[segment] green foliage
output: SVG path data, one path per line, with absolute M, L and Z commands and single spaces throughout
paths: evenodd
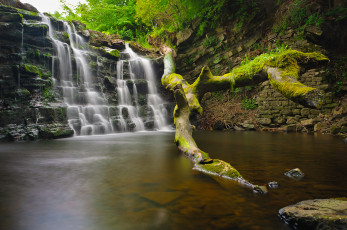
M 196 34 L 200 36 L 206 33 L 206 29 L 212 29 L 224 22 L 222 21 L 231 20 L 225 15 L 235 14 L 235 20 L 238 20 L 238 25 L 242 26 L 246 21 L 250 21 L 256 13 L 257 0 L 86 0 L 86 3 L 79 3 L 76 7 L 69 4 L 67 0 L 60 0 L 62 4 L 63 13 L 55 12 L 53 15 L 58 18 L 68 20 L 78 20 L 85 24 L 90 29 L 112 34 L 119 34 L 124 40 L 133 40 L 145 47 L 149 47 L 147 40 L 149 36 L 152 38 L 160 38 L 161 41 L 172 46 L 170 38 L 170 33 L 177 32 L 198 22 L 199 26 Z M 211 43 L 216 42 L 211 39 L 205 42 Z
M 341 7 L 337 7 L 330 9 L 326 14 L 327 16 L 331 16 L 336 18 L 335 21 L 337 22 L 342 20 L 346 18 L 347 18 L 347 8 Z
M 223 93 L 222 95 L 223 91 L 215 91 L 217 92 L 213 92 L 212 95 L 218 99 L 216 100 L 223 100 L 224 98 Z
M 252 99 L 246 98 L 245 99 L 241 101 L 241 109 L 246 110 L 252 110 L 257 108 L 259 106 L 256 103 L 256 99 Z
M 86 24 L 87 28 L 107 33 L 118 34 L 122 36 L 126 40 L 134 39 L 135 35 L 139 31 L 147 30 L 146 29 L 141 21 L 135 21 L 135 13 L 136 15 L 135 6 L 136 0 L 86 0 L 86 4 L 79 3 L 76 7 L 71 6 L 66 0 L 60 0 L 62 4 L 63 10 L 64 10 L 62 14 L 54 14 L 54 16 L 68 20 L 78 20 L 85 24 Z
M 217 36 L 211 35 L 213 36 L 207 36 L 206 34 L 206 37 L 203 42 L 203 46 L 206 48 L 208 47 L 212 47 L 216 45 L 217 45 L 218 41 L 219 40 L 215 37 Z
M 48 102 L 53 102 L 55 101 L 54 92 L 52 89 L 53 88 L 45 88 L 43 92 L 43 99 Z
M 259 10 L 257 7 L 257 1 L 253 0 L 239 0 L 237 1 L 239 4 L 239 8 L 235 15 L 234 20 L 238 21 L 237 22 L 235 25 L 234 30 L 235 32 L 239 32 L 245 23 L 249 22 L 254 18 L 256 14 Z
M 274 32 L 284 34 L 286 30 L 290 27 L 296 29 L 296 30 L 299 34 L 300 35 L 304 33 L 306 27 L 313 25 L 318 26 L 319 26 L 324 22 L 323 15 L 322 13 L 318 12 L 317 12 L 310 14 L 308 9 L 307 0 L 295 0 L 294 4 L 290 8 L 288 13 L 282 21 L 273 28 Z

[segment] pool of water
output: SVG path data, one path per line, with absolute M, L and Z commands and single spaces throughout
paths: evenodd
M 255 195 L 248 189 L 228 180 L 210 176 L 194 170 L 190 161 L 179 153 L 173 141 L 174 132 L 145 132 L 139 133 L 67 138 L 59 140 L 0 144 L 0 214 L 1 218 L 0 229 L 13 230 L 75 230 L 172 229 L 288 229 L 277 216 L 278 209 L 305 199 L 338 197 L 347 197 L 347 186 L 345 178 L 347 171 L 346 144 L 339 138 L 330 136 L 297 134 L 280 134 L 252 132 L 197 132 L 195 136 L 199 146 L 213 157 L 230 162 L 249 181 L 261 185 L 271 181 L 278 181 L 279 189 L 271 189 L 267 195 Z M 296 182 L 282 174 L 288 170 L 298 167 L 306 174 L 302 180 Z

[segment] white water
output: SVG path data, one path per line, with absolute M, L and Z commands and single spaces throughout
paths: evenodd
M 154 125 L 155 129 L 160 130 L 166 130 L 170 129 L 167 119 L 168 113 L 165 107 L 165 103 L 158 93 L 155 79 L 155 75 L 153 67 L 150 60 L 141 57 L 136 54 L 129 46 L 127 43 L 126 45 L 125 53 L 129 54 L 130 58 L 129 63 L 130 77 L 134 84 L 133 85 L 134 96 L 135 100 L 135 104 L 137 104 L 137 93 L 136 84 L 134 83 L 137 78 L 136 73 L 134 72 L 132 67 L 136 67 L 136 65 L 141 65 L 144 72 L 144 76 L 147 81 L 148 88 L 147 101 L 147 105 L 151 110 L 153 114 Z
M 57 57 L 52 59 L 53 60 L 52 69 L 55 87 L 61 87 L 64 101 L 67 105 L 68 116 L 70 127 L 74 129 L 76 135 L 80 135 L 103 134 L 110 133 L 114 131 L 109 118 L 109 108 L 103 96 L 101 95 L 93 88 L 92 75 L 87 61 L 88 51 L 81 49 L 86 45 L 82 37 L 76 33 L 74 26 L 64 22 L 64 31 L 68 33 L 72 52 L 69 45 L 56 39 L 56 34 L 54 33 L 54 29 L 49 17 L 42 14 L 43 22 L 49 26 L 49 36 L 53 42 Z M 76 66 L 76 72 L 79 78 L 78 82 L 74 83 L 73 78 L 73 59 L 75 60 Z M 58 73 L 54 73 L 55 65 L 59 64 Z
M 141 131 L 145 130 L 145 124 L 144 120 L 154 122 L 154 129 L 161 130 L 169 129 L 166 119 L 168 113 L 164 107 L 164 101 L 160 98 L 155 85 L 154 72 L 149 60 L 140 57 L 133 52 L 127 44 L 124 53 L 130 54 L 130 60 L 124 60 L 118 61 L 116 65 L 117 73 L 118 116 L 110 117 L 110 107 L 107 102 L 103 93 L 96 90 L 96 76 L 94 76 L 89 67 L 90 53 L 87 49 L 87 45 L 82 37 L 76 33 L 75 26 L 64 21 L 64 33 L 68 33 L 70 45 L 57 39 L 57 34 L 51 22 L 49 17 L 41 14 L 43 23 L 47 24 L 49 28 L 49 36 L 53 42 L 56 55 L 52 59 L 52 73 L 54 86 L 61 90 L 64 101 L 67 106 L 67 111 L 70 127 L 74 129 L 76 135 L 89 135 L 106 134 L 116 132 L 137 131 Z M 138 94 L 135 82 L 138 77 L 132 69 L 141 65 L 148 85 L 148 106 L 154 115 L 141 118 L 139 114 Z M 130 79 L 124 79 L 124 65 L 129 64 Z M 127 81 L 132 81 L 133 85 L 131 94 L 127 84 Z M 96 74 L 99 74 L 99 61 L 97 58 L 97 67 Z M 77 73 L 77 77 L 73 75 Z

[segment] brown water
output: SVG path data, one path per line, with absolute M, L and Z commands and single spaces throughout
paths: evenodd
M 288 229 L 277 216 L 278 209 L 305 199 L 337 197 L 347 196 L 347 185 L 345 180 L 347 159 L 346 146 L 339 137 L 296 134 L 280 134 L 249 132 L 234 132 L 230 133 L 216 132 L 200 132 L 195 135 L 200 147 L 210 153 L 212 157 L 222 159 L 229 162 L 238 169 L 245 178 L 257 184 L 264 184 L 270 181 L 277 181 L 280 188 L 269 190 L 268 195 L 255 195 L 249 190 L 227 180 L 215 179 L 192 169 L 190 161 L 179 154 L 173 142 L 174 133 L 143 133 L 69 138 L 61 140 L 0 144 L 0 230 L 82 230 L 165 229 Z M 287 170 L 298 166 L 306 174 L 302 181 L 293 181 L 282 174 Z

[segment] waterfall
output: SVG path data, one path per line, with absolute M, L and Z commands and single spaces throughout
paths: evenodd
M 153 68 L 149 60 L 140 57 L 131 50 L 128 44 L 122 54 L 128 55 L 129 59 L 123 59 L 114 64 L 110 64 L 111 73 L 116 69 L 116 77 L 110 76 L 114 79 L 115 89 L 114 94 L 117 94 L 118 105 L 110 106 L 103 91 L 102 87 L 97 85 L 97 77 L 102 73 L 104 65 L 98 57 L 96 59 L 96 69 L 93 73 L 89 67 L 91 58 L 96 56 L 92 52 L 88 50 L 88 44 L 83 40 L 85 39 L 76 32 L 75 26 L 71 23 L 63 22 L 64 26 L 56 31 L 49 17 L 41 15 L 43 23 L 47 24 L 49 28 L 48 35 L 53 43 L 55 54 L 52 58 L 52 72 L 54 87 L 61 92 L 64 102 L 67 106 L 67 114 L 70 127 L 75 131 L 75 135 L 85 135 L 106 134 L 115 132 L 138 131 L 142 131 L 151 129 L 162 130 L 167 129 L 168 125 L 166 120 L 167 112 L 164 106 L 164 102 L 160 97 L 155 86 L 154 73 Z M 149 92 L 141 91 L 141 96 L 138 90 L 137 84 L 138 79 L 145 80 Z M 69 44 L 58 39 L 60 33 L 68 34 Z M 144 94 L 146 97 L 147 104 L 143 105 Z M 140 67 L 143 71 L 138 71 Z M 142 104 L 139 103 L 140 97 Z
M 138 56 L 129 46 L 129 44 L 126 44 L 126 48 L 124 52 L 129 55 L 130 76 L 133 83 L 134 92 L 135 104 L 137 104 L 137 90 L 135 82 L 136 82 L 137 78 L 141 78 L 140 74 L 135 72 L 142 72 L 135 69 L 142 69 L 144 77 L 147 82 L 148 89 L 147 98 L 147 105 L 150 109 L 152 113 L 154 124 L 154 128 L 158 130 L 166 130 L 170 129 L 167 119 L 168 113 L 165 107 L 165 103 L 158 93 L 155 79 L 155 75 L 153 67 L 151 63 L 148 59 Z
M 83 49 L 86 45 L 82 37 L 76 33 L 74 26 L 64 22 L 64 32 L 68 34 L 71 47 L 68 44 L 56 39 L 56 34 L 54 33 L 54 29 L 49 17 L 41 15 L 44 23 L 48 25 L 49 29 L 49 36 L 53 42 L 55 51 L 57 56 L 52 58 L 52 70 L 55 87 L 60 88 L 65 102 L 67 105 L 67 113 L 70 127 L 74 130 L 76 135 L 108 134 L 114 131 L 109 118 L 109 108 L 103 96 L 94 89 L 91 72 L 87 60 L 89 51 Z M 74 83 L 73 76 L 73 60 L 75 62 L 77 77 L 77 79 Z M 59 66 L 58 73 L 54 72 L 56 64 Z

